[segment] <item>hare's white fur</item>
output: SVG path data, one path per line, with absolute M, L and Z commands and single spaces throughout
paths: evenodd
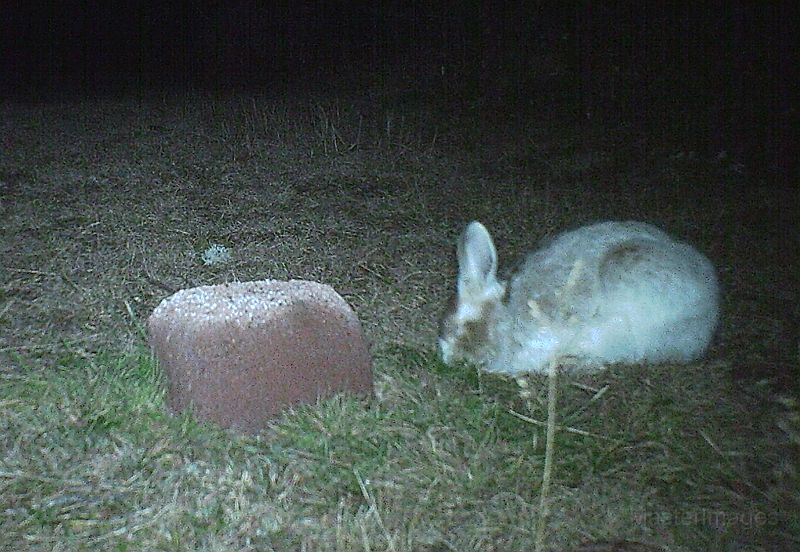
M 490 234 L 480 222 L 472 222 L 465 228 L 458 245 L 459 270 L 455 304 L 443 320 L 439 340 L 440 352 L 445 363 L 462 360 L 480 363 L 487 371 L 507 373 L 544 372 L 553 360 L 583 371 L 595 371 L 611 363 L 688 362 L 703 355 L 716 329 L 719 311 L 719 290 L 714 268 L 706 257 L 688 244 L 677 241 L 652 225 L 639 222 L 603 222 L 564 233 L 530 255 L 508 284 L 497 279 L 497 255 Z

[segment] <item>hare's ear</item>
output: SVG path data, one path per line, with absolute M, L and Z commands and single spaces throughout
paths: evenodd
M 497 257 L 496 250 L 489 232 L 480 222 L 472 221 L 465 229 L 459 241 L 457 250 L 459 269 L 457 288 L 459 298 L 468 300 L 484 298 L 488 295 L 495 295 L 498 291 L 502 293 L 503 287 L 496 280 L 497 264 Z

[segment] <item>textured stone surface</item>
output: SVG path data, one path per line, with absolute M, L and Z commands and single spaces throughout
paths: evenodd
M 196 417 L 244 432 L 256 432 L 264 427 L 266 421 L 291 405 L 315 402 L 318 398 L 345 391 L 363 395 L 372 395 L 371 361 L 358 319 L 345 300 L 329 286 L 309 281 L 273 281 L 269 280 L 200 287 L 180 291 L 161 302 L 148 320 L 150 343 L 168 379 L 168 407 L 176 413 L 191 407 Z

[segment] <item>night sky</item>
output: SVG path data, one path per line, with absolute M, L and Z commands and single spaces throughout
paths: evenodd
M 233 0 L 216 2 L 3 2 L 1 93 L 7 97 L 36 100 L 181 89 L 306 91 L 353 79 L 401 83 L 422 88 L 444 78 L 467 94 L 495 99 L 507 106 L 540 96 L 541 75 L 563 71 L 568 86 L 589 108 L 609 94 L 609 76 L 619 75 L 615 86 L 627 87 L 628 109 L 647 109 L 655 96 L 685 104 L 708 119 L 709 132 L 723 135 L 730 149 L 758 150 L 764 164 L 785 164 L 779 171 L 792 171 L 786 159 L 794 157 L 792 128 L 797 119 L 796 2 L 755 2 L 693 3 L 676 7 L 673 2 L 617 4 L 586 2 L 569 3 L 407 2 L 334 2 Z

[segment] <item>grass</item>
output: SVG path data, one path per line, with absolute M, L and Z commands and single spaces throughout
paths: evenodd
M 531 550 L 535 544 L 544 461 L 547 383 L 537 376 L 521 384 L 466 367 L 444 367 L 432 354 L 437 318 L 453 286 L 455 238 L 466 220 L 483 219 L 496 235 L 502 267 L 508 267 L 531 244 L 559 230 L 599 219 L 630 218 L 652 221 L 696 244 L 720 267 L 725 311 L 717 340 L 706 361 L 686 366 L 614 367 L 596 377 L 560 377 L 546 543 L 552 550 L 572 550 L 587 542 L 612 550 L 638 543 L 652 550 L 733 550 L 790 549 L 798 545 L 798 426 L 794 321 L 796 249 L 783 243 L 789 219 L 784 196 L 688 149 L 680 132 L 664 125 L 656 132 L 626 124 L 595 126 L 557 110 L 502 120 L 492 106 L 474 102 L 451 103 L 424 94 L 405 97 L 374 92 L 322 98 L 187 95 L 58 104 L 0 104 L 0 401 L 2 432 L 0 471 L 0 548 L 18 550 Z M 309 278 L 333 285 L 358 312 L 373 348 L 377 398 L 369 403 L 341 396 L 287 413 L 257 437 L 243 437 L 164 411 L 163 378 L 144 347 L 143 321 L 168 291 L 195 285 L 266 278 Z M 205 266 L 201 254 L 212 243 L 224 244 L 233 254 L 229 263 Z
M 26 369 L 2 377 L 4 454 L 2 469 L 2 543 L 10 549 L 110 549 L 408 550 L 533 549 L 544 454 L 544 429 L 513 416 L 512 411 L 537 420 L 547 419 L 546 377 L 531 377 L 528 386 L 534 396 L 524 399 L 516 382 L 469 369 L 444 367 L 431 355 L 396 348 L 378 356 L 377 400 L 372 403 L 341 396 L 287 413 L 260 436 L 239 436 L 193 421 L 191 417 L 165 414 L 163 385 L 157 366 L 145 350 L 122 357 L 64 358 L 55 370 Z M 653 369 L 644 380 L 636 368 L 615 368 L 601 377 L 562 378 L 558 420 L 581 433 L 557 431 L 548 545 L 565 550 L 583 540 L 627 540 L 660 545 L 670 550 L 738 549 L 790 530 L 798 515 L 764 486 L 773 478 L 756 467 L 766 464 L 778 465 L 786 451 L 762 441 L 766 420 L 743 422 L 726 373 L 712 366 Z M 702 408 L 710 395 L 717 399 L 714 409 Z

